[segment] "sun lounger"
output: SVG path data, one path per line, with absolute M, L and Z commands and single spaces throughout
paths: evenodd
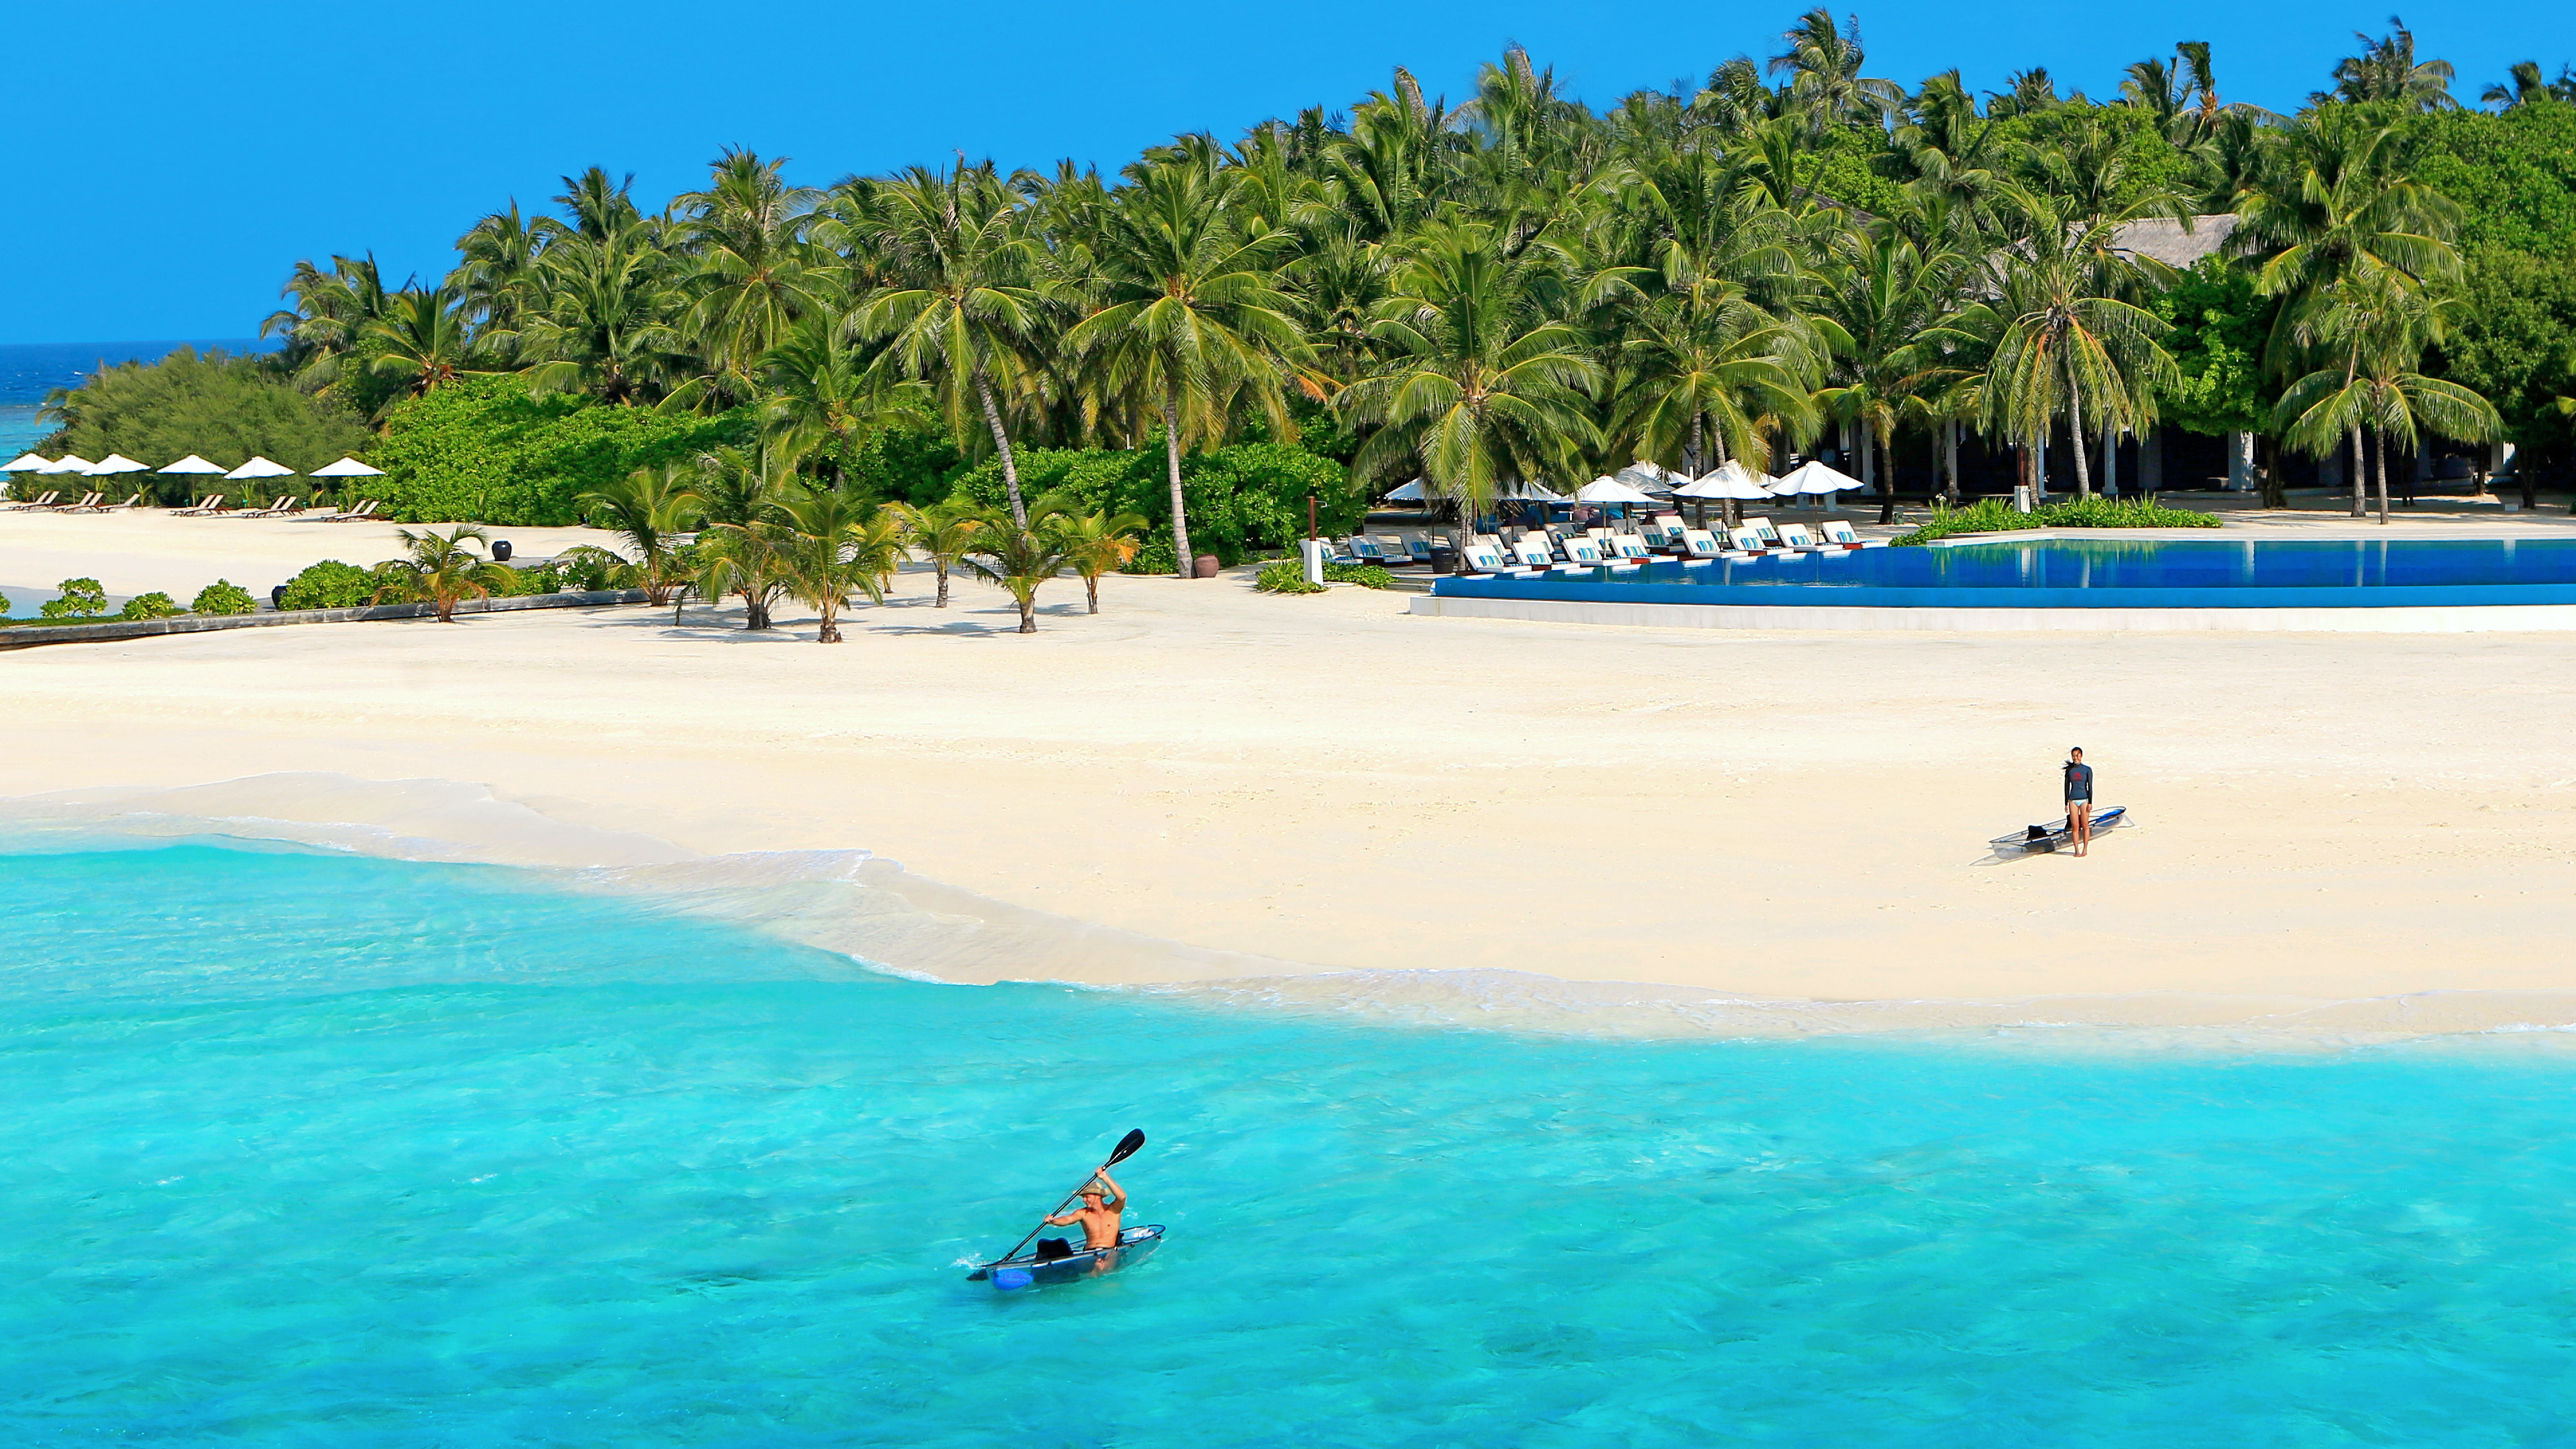
M 1476 573 L 1496 574 L 1521 572 L 1508 566 L 1500 549 L 1492 545 L 1480 542 L 1469 546 L 1463 553 L 1469 571 Z
M 1750 555 L 1726 549 L 1709 530 L 1687 529 L 1683 533 L 1683 547 L 1686 555 L 1684 567 L 1703 566 L 1723 559 L 1749 557 Z
M 291 511 L 288 506 L 293 500 L 293 495 L 278 495 L 267 508 L 245 508 L 230 516 L 256 518 L 277 517 Z
M 174 510 L 174 516 L 209 516 L 223 512 L 227 495 L 216 494 L 209 497 L 196 507 Z
M 1822 525 L 1826 541 L 1854 549 L 1890 546 L 1887 539 L 1862 538 L 1848 521 L 1830 520 Z
M 1551 568 L 1556 562 L 1555 554 L 1545 535 L 1534 531 L 1526 533 L 1512 545 L 1512 556 L 1525 568 L 1543 570 Z
M 1380 540 L 1366 535 L 1354 535 L 1348 540 L 1351 558 L 1357 563 L 1384 566 L 1389 560 Z
M 1588 536 L 1570 536 L 1563 541 L 1566 559 L 1571 566 L 1585 568 L 1602 566 L 1605 562 L 1599 542 Z
M 1432 544 L 1428 537 L 1406 539 L 1404 546 L 1412 562 L 1427 566 L 1432 563 Z
M 93 512 L 128 511 L 140 508 L 143 495 L 138 491 L 121 503 L 95 505 L 87 510 Z
M 33 500 L 8 506 L 6 511 L 37 511 L 50 509 L 60 497 L 59 489 L 45 493 Z
M 1744 518 L 1740 528 L 1750 529 L 1756 534 L 1764 547 L 1777 547 L 1781 541 L 1779 533 L 1768 516 L 1757 516 Z
M 1788 551 L 1804 553 L 1832 552 L 1837 554 L 1847 552 L 1839 545 L 1829 544 L 1819 541 L 1804 525 L 1789 524 L 1779 527 L 1777 546 Z
M 1634 534 L 1618 534 L 1609 538 L 1610 550 L 1620 560 L 1631 562 L 1644 562 L 1652 556 L 1644 538 Z
M 102 496 L 101 492 L 94 491 L 87 494 L 77 503 L 57 504 L 47 511 L 74 512 L 90 510 L 95 507 Z
M 1729 536 L 1734 550 L 1750 555 L 1757 556 L 1787 553 L 1791 551 L 1773 542 L 1766 541 L 1761 532 L 1749 524 L 1730 530 Z

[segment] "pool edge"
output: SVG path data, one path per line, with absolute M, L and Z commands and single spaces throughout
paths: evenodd
M 1425 594 L 1410 600 L 1411 615 L 1637 627 L 1758 630 L 1962 632 L 2373 632 L 2432 633 L 2576 631 L 2576 604 L 2341 607 L 2024 608 L 2016 607 L 1712 605 L 1460 597 Z

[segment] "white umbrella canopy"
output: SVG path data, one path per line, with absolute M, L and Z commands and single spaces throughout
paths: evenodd
M 1813 494 L 1829 495 L 1837 491 L 1862 488 L 1866 485 L 1812 458 L 1775 482 L 1770 489 L 1771 494 L 1782 496 Z
M 1418 477 L 1382 495 L 1386 501 L 1418 502 L 1423 501 L 1427 498 L 1425 480 Z M 325 476 L 318 472 L 315 476 Z
M 1651 496 L 1614 478 L 1603 476 L 1585 485 L 1574 494 L 1577 501 L 1592 503 L 1639 504 L 1655 502 Z
M 75 454 L 66 454 L 63 458 L 33 470 L 42 474 L 84 473 L 95 465 L 90 461 Z
M 295 470 L 261 456 L 255 455 L 243 464 L 223 475 L 228 481 L 293 476 Z
M 1687 481 L 1687 475 L 1675 474 L 1652 462 L 1640 460 L 1614 474 L 1617 481 L 1651 494 L 1660 495 L 1669 494 L 1678 482 Z
M 368 477 L 383 476 L 383 471 L 357 461 L 353 458 L 345 456 L 338 461 L 313 471 L 309 476 L 316 478 Z
M 149 471 L 149 466 L 116 453 L 111 453 L 108 457 L 84 470 L 88 476 L 107 476 Z
M 10 473 L 42 471 L 52 462 L 31 451 L 23 454 L 0 468 L 0 472 Z
M 223 465 L 213 463 L 193 453 L 156 471 L 165 475 L 222 475 L 228 471 Z
M 1739 462 L 1731 460 L 1712 472 L 1675 491 L 1675 496 L 1703 499 L 1763 500 L 1775 496 L 1769 481 L 1747 469 Z

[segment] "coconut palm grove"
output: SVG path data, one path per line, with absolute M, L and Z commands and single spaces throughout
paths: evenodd
M 1701 87 L 1637 92 L 1601 109 L 1567 97 L 1539 58 L 1508 49 L 1453 101 L 1406 72 L 1343 111 L 1319 105 L 1228 139 L 1184 134 L 1119 168 L 1008 172 L 966 160 L 808 185 L 787 158 L 724 149 L 701 187 L 655 207 L 608 166 L 578 170 L 542 209 L 511 200 L 462 229 L 452 272 L 391 283 L 364 254 L 293 264 L 265 357 L 195 356 L 112 368 L 50 402 L 59 444 L 91 456 L 232 446 L 307 468 L 350 448 L 381 469 L 385 517 L 533 524 L 590 521 L 673 535 L 694 525 L 792 525 L 818 494 L 850 538 L 904 517 L 936 533 L 956 516 L 1087 518 L 1095 538 L 1130 514 L 1145 543 L 1110 546 L 1110 563 L 1143 573 L 1260 556 L 1322 524 L 1345 529 L 1387 488 L 1407 480 L 1473 514 L 1513 480 L 1580 479 L 1642 460 L 1689 472 L 1824 452 L 1893 501 L 1955 502 L 2029 483 L 2082 495 L 2233 481 L 2277 503 L 2292 485 L 2346 488 L 2355 512 L 2434 462 L 2502 471 L 2526 493 L 2565 474 L 2576 383 L 2576 74 L 2527 63 L 2483 90 L 2419 55 L 2404 24 L 2364 37 L 2292 116 L 2225 99 L 2220 60 L 2198 42 L 2132 64 L 2116 95 L 2064 94 L 2041 68 L 1978 96 L 1953 71 L 1908 84 L 1871 74 L 1859 24 L 1815 9 L 1782 33 L 1774 54 L 1716 64 Z

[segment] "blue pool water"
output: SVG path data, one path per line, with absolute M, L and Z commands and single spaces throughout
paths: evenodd
M 1785 555 L 1693 566 L 1661 561 L 1633 571 L 1569 571 L 1529 577 L 1442 578 L 1434 589 L 1439 596 L 1740 605 L 2016 607 L 2343 607 L 2505 604 L 2576 604 L 2576 538 L 2334 541 L 2145 540 L 2045 540 L 1938 547 L 1890 547 L 1817 555 Z
M 834 957 L 501 871 L 193 845 L 0 856 L 14 909 L 0 961 L 0 1089 L 12 1106 L 0 1214 L 0 1443 L 299 1446 L 1159 1446 L 2523 1444 L 2566 1435 L 2576 1068 L 2538 1037 L 2272 1057 L 1868 1041 L 1636 1043 L 1358 1026 L 1047 987 L 947 988 L 867 975 Z M 955 1263 L 1010 1242 L 1129 1125 L 1153 1139 L 1120 1176 L 1171 1240 L 1150 1262 L 1101 1281 L 1001 1297 Z

